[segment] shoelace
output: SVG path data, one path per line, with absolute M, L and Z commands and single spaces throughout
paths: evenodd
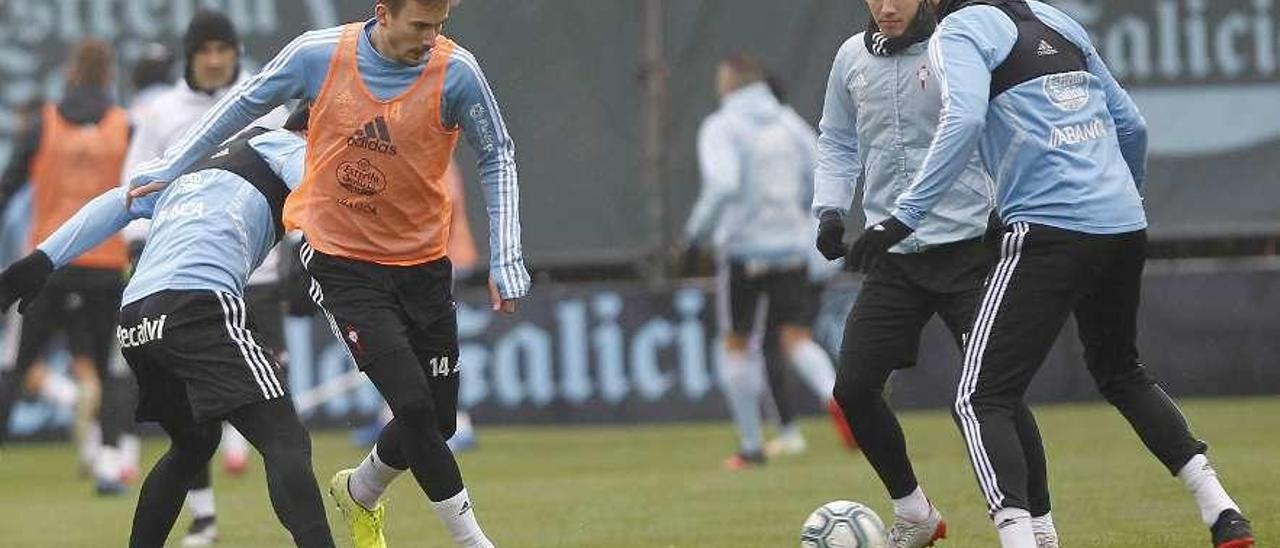
M 908 548 L 910 539 L 916 531 L 925 524 L 915 524 L 899 521 L 893 524 L 889 536 L 890 540 L 894 542 L 895 548 Z
M 1047 533 L 1040 533 L 1035 533 L 1035 537 L 1037 548 L 1059 548 L 1059 546 L 1056 535 L 1052 535 Z

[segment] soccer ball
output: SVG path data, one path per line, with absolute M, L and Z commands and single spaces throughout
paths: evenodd
M 882 521 L 870 508 L 855 502 L 841 500 L 827 503 L 816 510 L 805 520 L 801 533 L 801 548 L 888 548 L 887 534 Z

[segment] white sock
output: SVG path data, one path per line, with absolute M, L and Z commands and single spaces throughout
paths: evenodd
M 1051 513 L 1047 513 L 1041 516 L 1032 516 L 1032 527 L 1033 533 L 1037 534 L 1056 535 L 1056 529 L 1054 525 Z
M 738 430 L 739 436 L 740 450 L 745 453 L 759 453 L 763 446 L 763 426 L 760 411 L 760 400 L 763 389 L 763 372 L 760 364 L 752 361 L 746 352 L 734 351 L 723 349 L 721 357 L 720 372 L 722 387 L 729 405 L 731 415 Z
M 791 362 L 804 381 L 823 403 L 831 399 L 836 377 L 835 371 L 829 355 L 818 345 L 809 338 L 791 348 L 789 356 Z
M 1002 548 L 1037 548 L 1031 523 L 1030 513 L 1026 510 L 1015 508 L 1006 508 L 997 512 L 993 520 L 996 526 Z
M 1213 467 L 1209 463 L 1207 457 L 1201 453 L 1191 459 L 1177 474 L 1178 478 L 1182 480 L 1194 498 L 1200 510 L 1202 519 L 1206 525 L 1212 526 L 1222 512 L 1228 509 L 1233 509 L 1239 511 L 1239 507 L 1230 497 L 1222 486 Z
M 392 481 L 405 471 L 395 469 L 381 461 L 377 454 L 377 445 L 361 463 L 350 477 L 348 488 L 351 495 L 361 506 L 371 510 L 377 506 L 379 500 Z
M 479 525 L 467 492 L 465 488 L 456 495 L 441 502 L 430 502 L 433 508 L 451 534 L 454 541 L 460 546 L 467 548 L 493 548 L 493 544 L 485 535 Z
M 465 437 L 473 435 L 473 425 L 469 413 L 465 411 L 459 411 L 456 415 L 456 426 L 455 435 Z
M 120 438 L 118 446 L 121 453 L 122 466 L 138 470 L 140 466 L 140 439 L 138 435 L 134 434 L 123 434 Z
M 208 518 L 214 517 L 216 512 L 213 488 L 209 487 L 204 489 L 189 490 L 186 497 L 186 503 L 192 514 L 195 519 Z
M 40 387 L 39 393 L 40 397 L 53 403 L 60 408 L 70 409 L 75 405 L 78 393 L 78 389 L 74 381 L 61 374 L 53 373 L 46 375 Z
M 99 480 L 114 482 L 118 482 L 120 478 L 120 471 L 118 450 L 112 447 L 106 446 L 101 446 L 95 455 L 93 468 L 95 477 Z
M 894 515 L 902 520 L 914 523 L 924 522 L 929 518 L 931 506 L 921 487 L 918 486 L 914 491 L 905 497 L 897 499 L 893 499 Z
M 224 423 L 220 447 L 225 457 L 237 459 L 243 459 L 248 457 L 249 444 L 246 438 L 241 434 L 229 423 Z
M 99 423 L 93 421 L 85 431 L 83 436 L 78 441 L 79 445 L 78 449 L 81 462 L 87 465 L 94 465 L 98 451 L 101 447 L 101 427 Z

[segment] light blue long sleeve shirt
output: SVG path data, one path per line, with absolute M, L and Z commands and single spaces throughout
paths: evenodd
M 1018 37 L 1016 24 L 998 8 L 982 5 L 962 8 L 943 19 L 929 48 L 942 85 L 944 102 L 940 124 L 926 161 L 911 188 L 898 199 L 894 216 L 912 228 L 918 225 L 958 176 L 975 149 L 979 150 L 987 169 L 996 181 L 999 213 L 1006 223 L 1027 222 L 1092 234 L 1113 234 L 1145 229 L 1146 221 L 1139 190 L 1145 175 L 1146 125 L 1132 100 L 1118 84 L 1091 43 L 1085 30 L 1061 11 L 1032 0 L 1028 3 L 1038 18 L 1082 49 L 1089 70 L 1044 76 L 1019 84 L 989 102 L 991 74 L 1009 55 Z
M 442 124 L 446 127 L 461 127 L 468 143 L 476 153 L 489 221 L 490 271 L 502 297 L 508 300 L 526 295 L 532 283 L 525 267 L 520 239 L 519 196 L 514 147 L 491 89 L 474 56 L 460 46 L 454 49 L 447 69 L 442 100 Z M 155 181 L 171 181 L 221 143 L 254 120 L 291 99 L 315 99 L 325 79 L 342 32 L 342 26 L 305 33 L 290 43 L 257 74 L 230 92 L 161 158 L 143 165 L 130 177 L 130 185 L 137 186 Z M 408 66 L 386 58 L 373 47 L 370 35 L 377 21 L 369 20 L 358 40 L 357 53 L 358 70 L 365 84 L 379 99 L 386 100 L 399 95 L 419 78 L 425 66 Z
M 121 304 L 128 304 L 164 290 L 205 290 L 242 295 L 250 275 L 264 260 L 276 242 L 274 215 L 266 199 L 258 189 L 238 175 L 221 169 L 207 169 L 181 176 L 159 192 L 137 199 L 126 209 L 123 188 L 112 189 L 90 201 L 38 247 L 49 256 L 55 267 L 61 267 L 98 245 L 136 219 L 152 219 L 147 245 L 125 290 Z M 277 130 L 253 137 L 248 143 L 291 190 L 301 184 L 305 163 L 306 141 L 289 131 Z
M 835 56 L 826 89 L 818 146 L 813 212 L 818 217 L 825 210 L 835 210 L 845 216 L 861 181 L 864 190 L 862 204 L 867 227 L 882 221 L 892 213 L 897 198 L 909 187 L 924 161 L 937 127 L 942 103 L 940 89 L 924 43 L 916 43 L 891 56 L 876 56 L 867 50 L 862 32 L 845 41 Z M 916 253 L 940 245 L 981 237 L 993 202 L 992 183 L 975 153 L 964 167 L 958 180 L 910 236 L 889 250 L 895 253 Z
M 779 103 L 764 83 L 754 83 L 726 95 L 720 109 L 707 118 L 701 127 L 698 138 L 698 156 L 702 182 L 701 192 L 685 226 L 686 239 L 697 242 L 710 236 L 717 253 L 731 259 L 771 266 L 804 265 L 813 248 L 814 223 L 808 212 L 817 135 L 792 109 Z

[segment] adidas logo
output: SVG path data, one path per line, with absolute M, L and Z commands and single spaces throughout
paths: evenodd
M 394 144 L 384 117 L 378 115 L 374 120 L 367 122 L 363 128 L 357 130 L 347 141 L 347 145 L 393 156 L 397 156 L 397 149 Z
M 1049 56 L 1056 55 L 1060 52 L 1045 40 L 1041 40 L 1037 48 L 1037 56 Z
M 224 157 L 229 155 L 229 148 L 225 148 L 227 149 L 223 149 L 210 157 L 210 159 L 215 159 Z
M 465 514 L 470 511 L 472 507 L 470 501 L 466 500 L 463 504 L 458 514 L 460 516 Z

